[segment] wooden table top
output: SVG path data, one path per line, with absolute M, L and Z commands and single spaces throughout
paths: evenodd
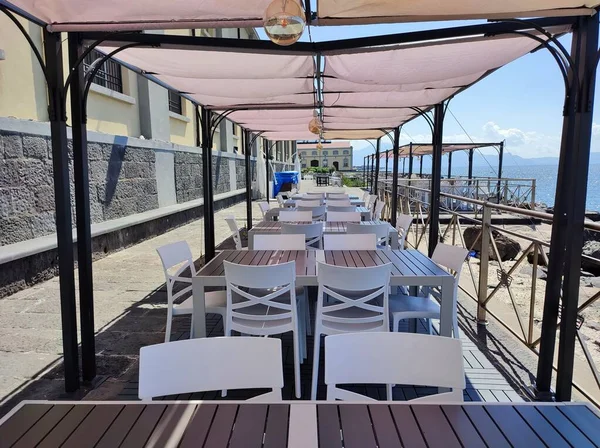
M 585 404 L 568 403 L 562 404 L 496 404 L 474 403 L 450 405 L 395 403 L 288 402 L 272 403 L 220 402 L 23 402 L 0 422 L 0 446 L 47 447 L 162 447 L 169 446 L 190 447 L 321 447 L 325 448 L 412 447 L 443 447 L 558 446 L 592 447 L 600 445 L 600 417 Z
M 278 233 L 281 231 L 282 221 L 261 221 L 252 227 L 251 231 L 265 233 Z M 347 233 L 347 222 L 329 222 L 323 222 L 324 228 L 324 233 Z M 396 231 L 392 225 L 385 221 L 371 220 L 373 221 L 362 221 L 356 224 L 365 225 L 369 225 L 388 224 L 391 231 Z M 306 222 L 288 223 L 291 224 L 311 224 L 314 222 L 310 221 L 311 222 Z
M 337 266 L 346 267 L 368 267 L 392 263 L 392 277 L 452 277 L 449 273 L 437 265 L 430 259 L 419 251 L 413 250 L 393 250 L 355 251 L 351 250 L 333 251 L 310 250 L 302 251 L 253 251 L 234 250 L 221 252 L 197 273 L 197 277 L 217 277 L 224 276 L 224 270 L 223 261 L 247 265 L 258 266 L 275 265 L 292 261 L 296 261 L 296 273 L 298 277 L 307 276 L 316 276 L 317 261 L 320 261 Z

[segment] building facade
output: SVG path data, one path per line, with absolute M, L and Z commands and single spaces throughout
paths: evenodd
M 303 169 L 312 167 L 333 168 L 337 171 L 352 171 L 353 167 L 353 149 L 349 141 L 330 141 L 322 143 L 323 148 L 319 150 L 316 143 L 297 143 L 298 153 L 301 159 L 301 164 Z
M 89 93 L 87 110 L 90 204 L 94 253 L 98 256 L 155 235 L 203 216 L 202 163 L 201 150 L 196 141 L 197 130 L 193 103 L 133 72 L 110 59 L 97 72 Z M 7 17 L 0 13 L 0 297 L 57 273 L 52 153 L 47 105 L 47 88 L 43 73 L 25 38 Z M 245 200 L 245 164 L 241 128 L 230 121 L 224 120 L 215 134 L 212 155 L 215 209 Z M 258 139 L 251 154 L 252 185 L 254 197 L 265 196 L 267 181 L 265 140 Z M 172 34 L 249 39 L 257 38 L 254 29 L 198 30 L 167 31 Z M 282 171 L 292 158 L 293 142 L 269 142 L 271 170 Z M 40 27 L 19 18 L 38 49 L 43 54 L 43 33 Z M 85 60 L 86 69 L 96 63 L 101 54 L 93 51 Z M 63 60 L 67 74 L 67 34 L 63 35 Z

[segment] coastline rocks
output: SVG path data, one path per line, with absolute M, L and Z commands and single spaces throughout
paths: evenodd
M 582 249 L 582 254 L 600 260 L 600 241 L 586 241 Z M 583 258 L 581 264 L 582 269 L 595 274 L 600 274 L 600 262 L 597 263 Z
M 515 241 L 495 230 L 492 230 L 492 234 L 498 249 L 498 252 L 502 261 L 513 260 L 517 257 L 521 250 L 520 244 L 516 241 Z M 481 252 L 481 238 L 477 238 L 481 229 L 480 227 L 467 227 L 463 233 L 465 243 L 468 248 L 473 247 L 474 251 Z M 490 242 L 489 252 L 490 256 L 490 260 L 498 260 Z
M 547 265 L 544 258 L 539 254 L 538 255 L 538 266 L 547 266 Z M 533 264 L 534 260 L 534 254 L 533 252 L 529 252 L 527 255 L 527 261 L 531 264 Z M 547 251 L 546 253 L 546 257 L 547 259 L 549 255 Z

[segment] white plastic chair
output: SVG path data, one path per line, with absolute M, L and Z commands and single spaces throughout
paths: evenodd
M 327 211 L 330 212 L 356 212 L 356 207 L 351 205 L 349 206 L 341 206 L 329 205 L 328 203 L 327 207 Z
M 279 212 L 279 221 L 284 222 L 313 222 L 313 216 L 312 211 L 293 211 L 283 210 Z
M 396 221 L 396 228 L 399 234 L 399 248 L 404 250 L 406 238 L 410 227 L 412 225 L 413 219 L 412 215 L 398 214 Z
M 325 197 L 325 193 L 317 192 L 308 192 L 304 194 L 304 197 L 311 198 L 315 198 L 324 199 Z
M 258 234 L 254 236 L 254 250 L 306 250 L 305 239 L 305 235 L 299 231 L 298 234 Z
M 311 392 L 311 399 L 316 401 L 320 347 L 320 336 L 347 333 L 389 331 L 388 296 L 391 271 L 391 264 L 372 267 L 354 268 L 332 266 L 320 262 L 317 268 L 319 288 L 318 286 L 317 307 L 315 320 L 313 366 Z
M 280 208 L 284 208 L 285 206 L 285 201 L 281 193 L 279 193 L 278 195 L 277 193 L 276 199 Z
M 295 393 L 297 398 L 301 397 L 300 380 L 300 332 L 295 287 L 295 279 L 296 273 L 295 262 L 286 263 L 268 266 L 257 266 L 239 265 L 224 261 L 224 266 L 227 289 L 227 316 L 225 322 L 225 335 L 230 337 L 233 330 L 246 334 L 258 336 L 266 336 L 292 332 L 293 338 L 295 386 Z
M 140 351 L 139 368 L 139 399 L 150 400 L 155 397 L 179 394 L 228 389 L 242 389 L 269 388 L 273 391 L 247 401 L 280 401 L 283 384 L 282 351 L 280 339 L 241 337 L 232 338 L 224 337 L 213 337 L 179 341 L 142 347 Z
M 173 316 L 186 315 L 192 315 L 193 310 L 192 283 L 191 277 L 196 275 L 196 272 L 191 251 L 186 241 L 180 241 L 156 248 L 162 263 L 166 281 L 168 305 L 167 312 L 167 321 L 165 333 L 165 342 L 169 342 L 171 333 L 172 322 Z M 218 314 L 225 318 L 226 314 L 226 295 L 225 291 L 205 292 L 205 312 L 208 314 Z M 175 283 L 181 283 L 189 285 L 178 291 L 174 292 Z M 188 269 L 190 270 L 190 277 L 182 277 L 181 274 Z M 194 326 L 192 320 L 190 332 L 190 338 L 194 338 L 193 331 Z M 175 303 L 175 301 L 185 297 L 182 303 Z
M 377 250 L 377 239 L 376 235 L 372 233 L 367 234 L 362 234 L 358 235 L 354 234 L 325 234 L 323 238 L 324 240 L 324 250 Z
M 296 202 L 296 206 L 303 207 L 318 207 L 324 204 L 321 200 L 297 200 Z
M 362 218 L 361 213 L 356 211 L 352 212 L 345 212 L 327 211 L 327 222 L 361 222 Z
M 258 204 L 261 212 L 262 214 L 263 220 L 266 220 L 266 213 L 270 210 L 270 206 L 269 203 L 265 202 L 259 202 Z
M 432 334 L 431 319 L 440 319 L 441 306 L 433 297 L 440 300 L 441 296 L 438 292 L 432 288 L 422 288 L 421 292 L 422 296 L 418 297 L 403 295 L 395 295 L 390 297 L 390 310 L 392 314 L 393 322 L 392 331 L 399 331 L 399 322 L 405 319 L 420 318 L 424 318 L 428 319 L 429 334 Z M 459 338 L 459 329 L 457 319 L 457 301 L 458 287 L 463 264 L 469 251 L 461 247 L 454 246 L 438 243 L 433 253 L 432 260 L 438 264 L 448 269 L 455 277 L 452 298 L 452 324 L 453 334 L 455 338 Z
M 375 333 L 362 333 L 327 336 L 325 340 L 325 382 L 327 386 L 327 400 L 346 400 L 361 401 L 374 399 L 339 388 L 336 385 L 359 384 L 408 384 L 432 387 L 451 388 L 453 391 L 410 400 L 414 402 L 445 403 L 459 403 L 463 401 L 463 391 L 466 386 L 461 340 L 444 337 L 433 337 L 426 335 L 400 333 L 379 332 Z M 392 400 L 391 387 L 387 387 L 387 400 Z
M 327 200 L 343 200 L 348 201 L 350 200 L 349 195 L 348 195 L 344 193 L 330 193 L 328 194 L 327 195 Z
M 325 219 L 326 212 L 327 210 L 325 206 L 310 207 L 298 206 L 297 209 L 299 211 L 310 211 L 312 214 L 312 220 L 315 221 L 321 221 Z
M 224 218 L 227 223 L 232 233 L 229 237 L 233 237 L 234 242 L 237 250 L 242 250 L 247 249 L 242 246 L 242 242 L 237 223 L 234 216 L 227 216 Z
M 365 207 L 368 203 L 368 202 L 370 194 L 368 191 L 365 191 L 363 194 L 362 201 L 365 202 Z
M 347 223 L 347 235 L 355 234 L 353 235 L 364 234 L 373 234 L 376 236 L 377 248 L 380 249 L 391 249 L 389 242 L 390 225 L 388 223 L 372 224 L 367 224 L 363 225 L 359 223 Z
M 294 224 L 282 223 L 281 230 L 281 235 L 298 234 L 304 234 L 306 249 L 323 249 L 323 224 L 319 222 L 311 224 Z
M 385 206 L 385 202 L 381 200 L 378 200 L 375 205 L 373 212 L 372 217 L 375 220 L 379 220 L 383 219 L 382 217 L 382 213 Z
M 365 207 L 372 209 L 375 204 L 375 202 L 378 198 L 378 196 L 376 195 L 369 195 L 367 200 L 365 203 Z

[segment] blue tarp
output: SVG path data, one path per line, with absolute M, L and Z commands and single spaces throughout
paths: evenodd
M 284 171 L 282 172 L 278 172 L 274 173 L 273 190 L 273 197 L 275 197 L 280 191 L 284 183 L 299 184 L 299 173 L 296 171 Z

